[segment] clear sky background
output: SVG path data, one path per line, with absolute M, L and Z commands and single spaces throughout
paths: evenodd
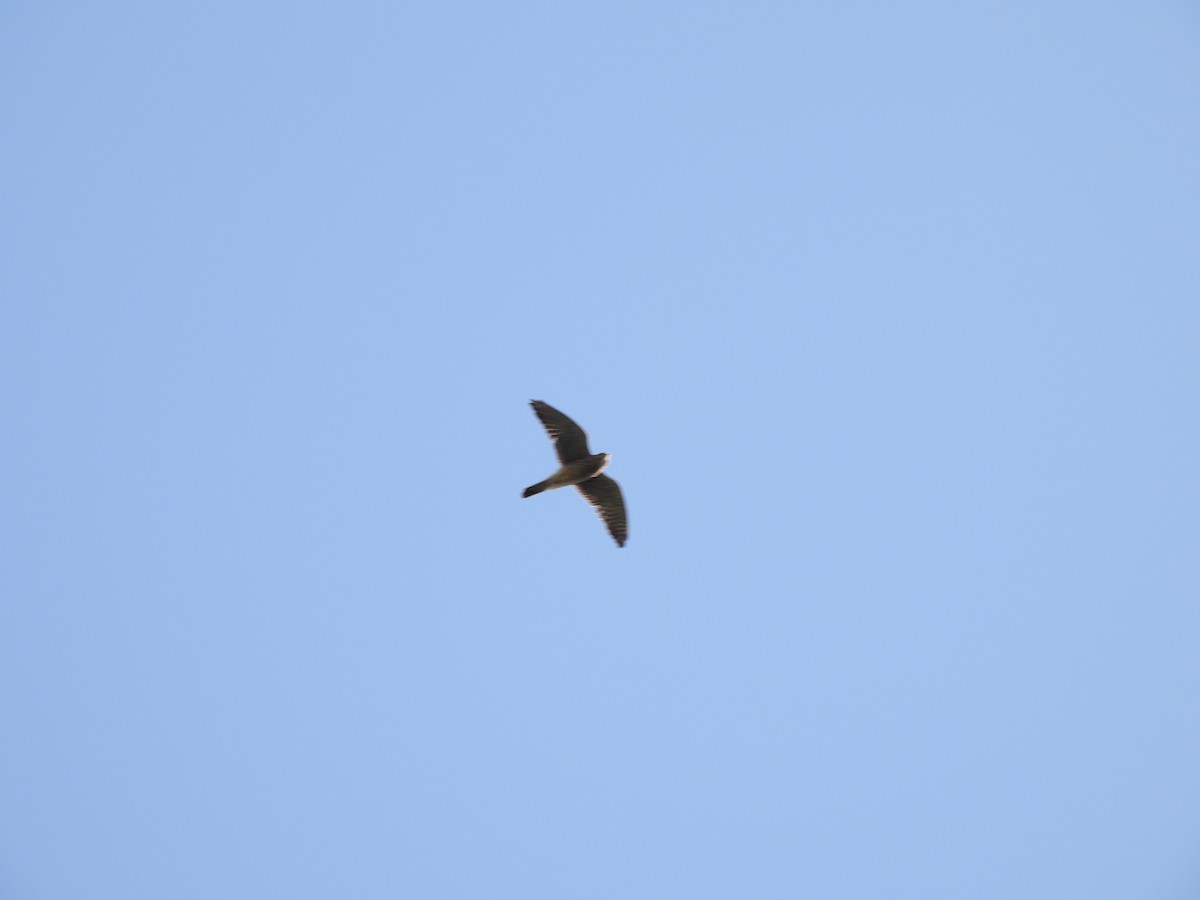
M 1195 898 L 1200 892 L 1200 10 L 1190 2 L 699 2 L 10 3 L 0 6 L 0 896 L 6 899 L 477 898 L 621 900 L 782 898 Z M 544 399 L 580 420 L 627 495 L 631 540 L 619 551 L 575 491 L 519 497 L 556 465 L 528 399 Z

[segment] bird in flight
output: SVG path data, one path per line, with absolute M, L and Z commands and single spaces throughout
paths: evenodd
M 542 401 L 534 400 L 529 403 L 554 443 L 561 467 L 548 478 L 525 489 L 522 496 L 526 498 L 545 491 L 573 485 L 597 511 L 619 547 L 623 547 L 628 537 L 627 515 L 621 491 L 616 481 L 602 473 L 611 460 L 611 453 L 591 454 L 588 447 L 587 436 L 583 429 L 569 417 Z

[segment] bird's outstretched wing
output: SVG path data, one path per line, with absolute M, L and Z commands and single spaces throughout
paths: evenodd
M 617 482 L 603 473 L 575 486 L 583 496 L 598 512 L 619 547 L 623 547 L 628 535 L 627 515 L 621 491 Z
M 565 464 L 589 456 L 587 437 L 583 429 L 569 417 L 540 400 L 532 400 L 530 404 L 551 438 L 555 443 L 557 455 L 561 463 Z

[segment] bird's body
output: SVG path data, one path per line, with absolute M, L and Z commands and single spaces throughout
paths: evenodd
M 614 480 L 602 473 L 611 460 L 611 453 L 589 453 L 586 433 L 570 418 L 542 401 L 531 401 L 532 407 L 555 444 L 561 467 L 547 479 L 525 489 L 522 496 L 527 498 L 542 492 L 574 485 L 589 503 L 596 508 L 618 546 L 623 547 L 628 535 L 627 516 L 620 488 Z
M 611 458 L 610 453 L 599 453 L 563 464 L 560 469 L 544 481 L 525 489 L 523 497 L 528 497 L 544 491 L 570 486 L 574 486 L 597 476 L 606 468 Z

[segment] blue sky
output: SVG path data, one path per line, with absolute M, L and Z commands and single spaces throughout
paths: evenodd
M 773 3 L 116 3 L 7 3 L 0 11 L 0 470 L 0 895 L 17 900 L 245 898 L 1193 898 L 1200 886 L 1200 13 L 1185 2 Z M 519 498 L 555 466 L 552 449 L 526 403 L 542 398 L 581 421 L 627 495 L 631 540 L 619 551 L 573 491 Z

